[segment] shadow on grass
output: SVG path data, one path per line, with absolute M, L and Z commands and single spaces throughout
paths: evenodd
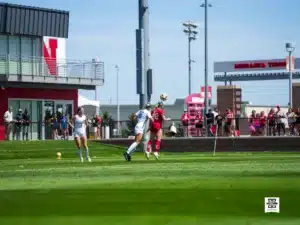
M 299 217 L 299 209 L 295 207 L 300 200 L 300 190 L 276 190 L 276 186 L 271 190 L 248 190 L 214 189 L 210 190 L 198 188 L 190 189 L 167 189 L 167 187 L 160 189 L 124 189 L 120 188 L 116 189 L 98 189 L 85 187 L 80 189 L 49 189 L 27 190 L 4 190 L 0 192 L 0 207 L 1 205 L 0 217 L 27 216 L 54 216 L 109 215 L 144 215 L 148 214 L 159 215 L 199 215 L 224 216 L 262 216 L 264 213 L 264 197 L 271 196 L 279 196 L 281 199 L 281 212 L 280 217 Z

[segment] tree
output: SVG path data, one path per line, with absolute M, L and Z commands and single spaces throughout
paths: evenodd
M 114 135 L 113 134 L 113 130 L 115 127 L 115 122 L 111 115 L 110 115 L 108 111 L 105 111 L 103 114 L 102 118 L 103 122 L 102 120 L 102 126 L 109 126 L 110 128 L 110 136 Z

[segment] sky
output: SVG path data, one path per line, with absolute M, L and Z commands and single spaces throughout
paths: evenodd
M 102 104 L 116 104 L 116 72 L 115 65 L 119 65 L 119 104 L 138 104 L 140 98 L 136 93 L 135 31 L 138 27 L 138 0 L 89 0 L 85 2 L 77 0 L 9 0 L 5 2 L 66 10 L 70 10 L 70 25 L 69 38 L 67 44 L 67 56 L 71 59 L 91 59 L 97 57 L 105 63 L 105 84 L 97 89 L 98 98 Z M 300 13 L 300 0 L 208 0 L 212 6 L 208 12 L 208 63 L 209 83 L 213 88 L 213 102 L 216 102 L 216 86 L 222 84 L 213 81 L 213 62 L 218 61 L 251 60 L 260 59 L 284 59 L 287 54 L 285 50 L 285 42 L 290 41 L 300 44 Z M 204 0 L 149 0 L 150 24 L 150 64 L 153 71 L 153 101 L 158 100 L 160 93 L 167 93 L 169 97 L 168 103 L 172 104 L 176 98 L 185 98 L 188 94 L 188 37 L 183 33 L 182 22 L 189 20 L 199 24 L 199 37 L 192 45 L 192 58 L 195 62 L 192 66 L 192 92 L 199 92 L 204 83 L 204 9 L 200 7 Z M 288 80 L 274 81 L 239 82 L 233 83 L 243 88 L 242 99 L 253 104 L 276 105 L 274 104 L 288 105 Z M 95 95 L 93 91 L 80 91 L 81 94 L 93 100 Z M 296 47 L 295 56 L 299 56 Z

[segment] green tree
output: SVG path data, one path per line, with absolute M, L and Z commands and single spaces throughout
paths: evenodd
M 113 134 L 113 129 L 114 129 L 116 124 L 115 121 L 109 113 L 108 111 L 105 111 L 102 116 L 102 121 L 103 119 L 102 126 L 109 126 L 110 128 L 110 136 L 114 135 Z

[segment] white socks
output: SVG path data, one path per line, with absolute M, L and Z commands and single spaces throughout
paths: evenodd
M 133 142 L 129 148 L 128 147 L 127 154 L 131 155 L 132 153 L 133 152 L 134 152 L 138 144 L 137 142 Z

